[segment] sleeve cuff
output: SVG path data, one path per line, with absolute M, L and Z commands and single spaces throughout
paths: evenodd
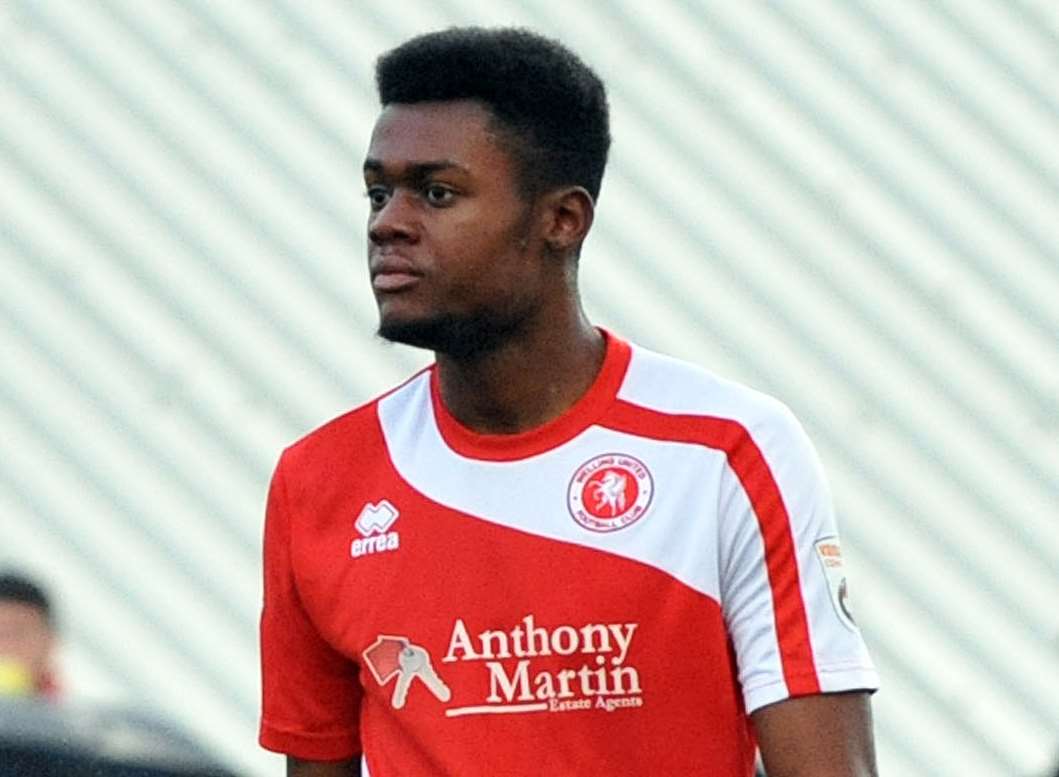
M 871 667 L 855 667 L 827 668 L 817 668 L 816 675 L 821 693 L 832 693 L 859 690 L 873 692 L 879 688 L 878 673 Z M 744 690 L 744 703 L 748 715 L 760 708 L 792 697 L 788 690 L 786 682 L 781 678 L 775 681 Z
M 356 732 L 346 732 L 331 734 L 319 734 L 280 728 L 263 721 L 259 735 L 259 744 L 265 749 L 282 754 L 306 760 L 329 761 L 338 761 L 360 756 L 362 751 L 360 740 Z

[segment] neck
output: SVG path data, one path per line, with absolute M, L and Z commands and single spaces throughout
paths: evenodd
M 439 386 L 442 400 L 447 410 L 465 427 L 482 434 L 512 434 L 526 431 L 553 420 L 573 405 L 591 386 L 601 367 L 605 352 L 605 342 L 601 333 L 593 327 L 578 306 L 565 320 L 552 319 L 544 325 L 530 326 L 486 353 L 465 359 L 437 353 Z

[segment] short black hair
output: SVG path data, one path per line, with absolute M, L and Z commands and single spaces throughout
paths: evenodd
M 418 36 L 380 56 L 376 64 L 376 83 L 381 105 L 472 99 L 482 102 L 492 113 L 517 164 L 524 194 L 532 196 L 562 185 L 582 185 L 595 201 L 598 197 L 610 143 L 608 107 L 605 87 L 596 73 L 562 43 L 522 28 L 455 27 Z
M 42 587 L 30 579 L 14 572 L 6 571 L 0 573 L 0 602 L 4 601 L 15 602 L 31 605 L 39 610 L 49 624 L 53 623 L 53 613 L 50 599 Z

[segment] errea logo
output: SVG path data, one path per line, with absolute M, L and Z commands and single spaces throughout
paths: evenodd
M 365 504 L 355 522 L 355 527 L 362 536 L 351 541 L 351 557 L 358 558 L 365 555 L 395 550 L 399 549 L 399 534 L 395 531 L 388 531 L 399 516 L 399 512 L 388 500 L 384 499 L 375 504 L 369 503 Z

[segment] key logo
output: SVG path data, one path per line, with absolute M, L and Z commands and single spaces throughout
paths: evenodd
M 399 516 L 399 511 L 388 500 L 384 499 L 375 504 L 369 503 L 365 504 L 354 524 L 355 528 L 362 536 L 353 540 L 351 544 L 351 556 L 355 558 L 370 554 L 397 550 L 399 546 L 399 532 L 389 530 Z
M 362 653 L 365 663 L 379 685 L 384 686 L 396 677 L 391 703 L 394 709 L 401 709 L 405 706 L 411 686 L 417 680 L 423 685 L 443 704 L 451 700 L 451 691 L 434 670 L 428 650 L 419 645 L 412 644 L 408 638 L 403 636 L 379 635 L 373 644 Z
M 598 532 L 612 532 L 626 527 L 637 521 L 645 514 L 651 503 L 654 487 L 652 476 L 644 463 L 634 457 L 623 454 L 612 453 L 598 456 L 586 462 L 577 469 L 568 486 L 568 508 L 575 521 L 585 528 Z

